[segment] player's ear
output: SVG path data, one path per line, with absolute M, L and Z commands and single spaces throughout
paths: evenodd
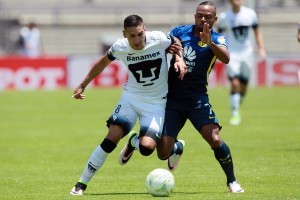
M 217 22 L 218 18 L 218 16 L 215 16 L 214 23 Z
M 126 34 L 124 29 L 122 32 L 123 32 L 123 37 L 126 38 Z

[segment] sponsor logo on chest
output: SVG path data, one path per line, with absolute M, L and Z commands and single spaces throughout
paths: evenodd
M 129 55 L 128 53 L 127 60 L 128 61 L 141 61 L 157 57 L 158 57 L 162 54 L 158 51 L 156 52 L 144 55 L 137 56 Z

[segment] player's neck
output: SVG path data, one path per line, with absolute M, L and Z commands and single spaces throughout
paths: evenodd
M 233 12 L 236 13 L 240 12 L 241 8 L 240 6 L 233 6 L 232 9 Z

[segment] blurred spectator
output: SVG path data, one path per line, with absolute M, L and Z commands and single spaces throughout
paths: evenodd
M 227 73 L 230 83 L 231 87 L 230 94 L 230 105 L 232 113 L 230 121 L 230 125 L 238 125 L 241 121 L 241 117 L 239 113 L 239 109 L 242 102 L 246 94 L 247 89 L 251 74 L 252 68 L 254 64 L 254 47 L 251 40 L 250 31 L 253 29 L 260 57 L 265 60 L 267 55 L 264 46 L 262 34 L 259 27 L 259 23 L 257 15 L 254 10 L 243 5 L 243 0 L 229 0 L 231 7 L 226 11 L 220 14 L 218 21 L 219 21 L 218 26 L 219 32 L 224 33 L 227 38 L 227 45 L 230 52 L 230 60 L 227 66 Z
M 18 43 L 19 47 L 19 51 L 20 55 L 26 56 L 29 57 L 39 57 L 42 53 L 42 46 L 40 30 L 37 27 L 35 23 L 31 22 L 26 26 L 22 27 L 20 31 Z

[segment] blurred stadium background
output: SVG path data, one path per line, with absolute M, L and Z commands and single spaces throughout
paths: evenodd
M 196 6 L 202 1 L 196 0 L 80 0 L 0 0 L 0 56 L 3 57 L 11 56 L 17 54 L 16 43 L 18 38 L 18 34 L 21 27 L 32 21 L 37 24 L 41 32 L 45 55 L 49 57 L 60 57 L 64 56 L 68 57 L 67 64 L 68 71 L 70 67 L 68 63 L 77 63 L 76 67 L 95 62 L 89 59 L 84 61 L 85 56 L 91 56 L 95 59 L 99 57 L 117 38 L 122 37 L 122 24 L 125 17 L 130 14 L 136 14 L 141 15 L 144 19 L 148 30 L 161 30 L 167 32 L 175 25 L 193 23 L 193 16 Z M 270 77 L 260 77 L 254 76 L 254 85 L 295 85 L 299 84 L 300 69 L 300 47 L 296 38 L 298 22 L 300 21 L 300 0 L 270 0 L 266 1 L 252 0 L 244 0 L 245 5 L 254 8 L 258 13 L 264 38 L 265 44 L 270 60 L 271 66 L 267 66 L 261 71 L 253 74 L 274 74 Z M 218 9 L 218 13 L 227 9 L 227 0 L 213 0 Z M 69 79 L 75 79 L 67 77 L 63 81 L 68 86 L 73 87 L 75 83 L 70 83 Z M 13 84 L 1 83 L 0 88 L 11 88 Z M 3 65 L 9 67 L 9 60 L 6 60 Z M 72 74 L 78 78 L 79 75 L 72 72 L 67 72 Z M 224 80 L 219 81 L 220 84 L 225 84 Z M 70 59 L 71 55 L 76 61 Z M 78 72 L 83 75 L 86 72 Z M 118 80 L 117 83 L 122 82 Z
M 91 83 L 90 87 L 102 87 L 89 90 L 87 102 L 82 103 L 71 99 L 71 90 L 79 84 L 86 72 L 112 42 L 122 36 L 122 25 L 124 17 L 130 14 L 138 14 L 143 17 L 149 30 L 155 29 L 167 32 L 175 25 L 193 23 L 193 15 L 200 0 L 0 0 L 0 111 L 1 115 L 0 132 L 0 175 L 1 179 L 0 200 L 23 199 L 66 199 L 75 200 L 68 192 L 80 174 L 88 155 L 99 142 L 98 138 L 107 132 L 105 122 L 120 94 L 121 88 L 102 88 L 123 85 L 127 78 L 125 68 L 119 63 L 113 63 Z M 217 112 L 221 122 L 225 124 L 222 130 L 222 137 L 227 141 L 234 155 L 236 173 L 242 185 L 246 190 L 246 194 L 235 196 L 228 194 L 223 182 L 223 174 L 205 141 L 200 139 L 191 123 L 186 124 L 181 136 L 187 143 L 185 156 L 176 172 L 176 189 L 171 199 L 299 199 L 300 131 L 299 123 L 300 103 L 299 99 L 300 67 L 300 45 L 296 38 L 298 22 L 300 21 L 300 0 L 244 0 L 246 5 L 254 8 L 258 13 L 268 55 L 267 63 L 263 63 L 257 57 L 257 65 L 254 69 L 252 84 L 246 101 L 243 105 L 243 123 L 239 126 L 227 126 L 226 122 L 230 115 L 227 90 L 222 87 L 215 87 L 209 91 L 211 102 Z M 123 167 L 116 166 L 116 158 L 127 140 L 124 139 L 108 159 L 100 174 L 96 176 L 89 188 L 84 199 L 139 199 L 150 199 L 143 185 L 147 172 L 157 167 L 166 167 L 166 163 L 157 159 L 155 153 L 149 160 L 137 155 L 132 158 L 134 162 Z M 26 58 L 17 56 L 16 42 L 20 28 L 33 20 L 37 24 L 41 32 L 46 55 L 38 58 Z M 210 86 L 225 86 L 227 81 L 224 75 L 224 65 L 217 63 L 210 76 Z M 227 8 L 227 0 L 214 0 L 219 13 Z M 18 90 L 31 90 L 26 92 Z

